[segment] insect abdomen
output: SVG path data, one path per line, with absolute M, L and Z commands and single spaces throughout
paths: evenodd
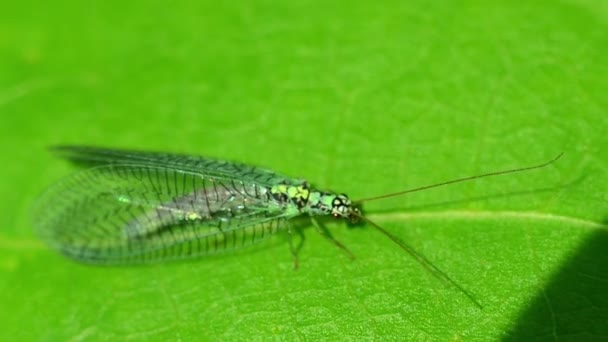
M 71 257 L 84 262 L 112 263 L 141 262 L 181 258 L 222 252 L 240 248 L 262 240 L 278 231 L 284 224 L 285 218 L 281 216 L 280 208 L 268 194 L 266 188 L 248 182 L 218 180 L 198 174 L 145 166 L 123 166 L 117 165 L 90 169 L 76 174 L 52 188 L 40 198 L 34 211 L 34 221 L 41 236 L 57 249 Z

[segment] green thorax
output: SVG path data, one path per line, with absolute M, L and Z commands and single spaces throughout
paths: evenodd
M 295 205 L 301 213 L 305 213 L 311 215 L 331 215 L 335 217 L 342 217 L 352 219 L 353 215 L 357 216 L 358 210 L 353 207 L 350 199 L 344 194 L 337 194 L 329 192 L 319 191 L 311 189 L 307 183 L 304 182 L 298 185 L 279 184 L 271 187 L 270 190 L 271 195 L 278 201 Z

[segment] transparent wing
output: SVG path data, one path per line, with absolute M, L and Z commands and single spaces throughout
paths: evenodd
M 269 186 L 280 183 L 294 185 L 301 184 L 305 180 L 295 179 L 264 169 L 243 164 L 205 158 L 198 156 L 153 152 L 111 149 L 82 146 L 58 146 L 50 149 L 59 156 L 75 162 L 96 165 L 119 164 L 128 164 L 145 165 L 155 167 L 168 167 L 203 174 L 220 179 L 237 179 L 250 181 Z
M 52 246 L 67 255 L 81 261 L 95 263 L 136 263 L 185 258 L 223 252 L 244 247 L 261 241 L 284 227 L 286 220 L 298 214 L 270 196 L 266 187 L 250 182 L 218 179 L 195 173 L 169 168 L 159 168 L 146 165 L 106 165 L 85 170 L 67 178 L 45 192 L 34 206 L 32 220 L 39 234 Z

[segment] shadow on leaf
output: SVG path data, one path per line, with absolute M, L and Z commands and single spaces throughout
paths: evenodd
M 599 231 L 590 235 L 574 256 L 560 269 L 548 286 L 539 293 L 532 303 L 521 315 L 515 326 L 505 337 L 504 341 L 581 341 L 604 341 L 608 339 L 608 266 L 608 256 L 606 252 L 608 244 L 608 231 Z

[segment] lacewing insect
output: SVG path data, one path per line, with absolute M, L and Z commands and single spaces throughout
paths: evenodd
M 195 156 L 77 146 L 59 146 L 51 149 L 59 156 L 78 163 L 83 163 L 93 167 L 72 175 L 47 190 L 38 200 L 33 211 L 33 222 L 40 236 L 55 249 L 72 258 L 82 262 L 111 264 L 142 263 L 187 258 L 239 249 L 261 241 L 280 231 L 294 233 L 289 220 L 300 215 L 308 215 L 321 234 L 352 257 L 351 253 L 314 219 L 318 216 L 328 215 L 354 222 L 363 220 L 393 241 L 433 274 L 460 290 L 478 305 L 466 291 L 415 250 L 377 224 L 364 217 L 359 209 L 361 203 L 476 179 L 527 171 L 544 167 L 556 161 L 562 154 L 542 164 L 520 168 L 492 172 L 364 199 L 352 202 L 347 195 L 317 190 L 301 179 L 295 179 L 258 167 Z M 290 242 L 296 268 L 298 263 L 296 251 Z

